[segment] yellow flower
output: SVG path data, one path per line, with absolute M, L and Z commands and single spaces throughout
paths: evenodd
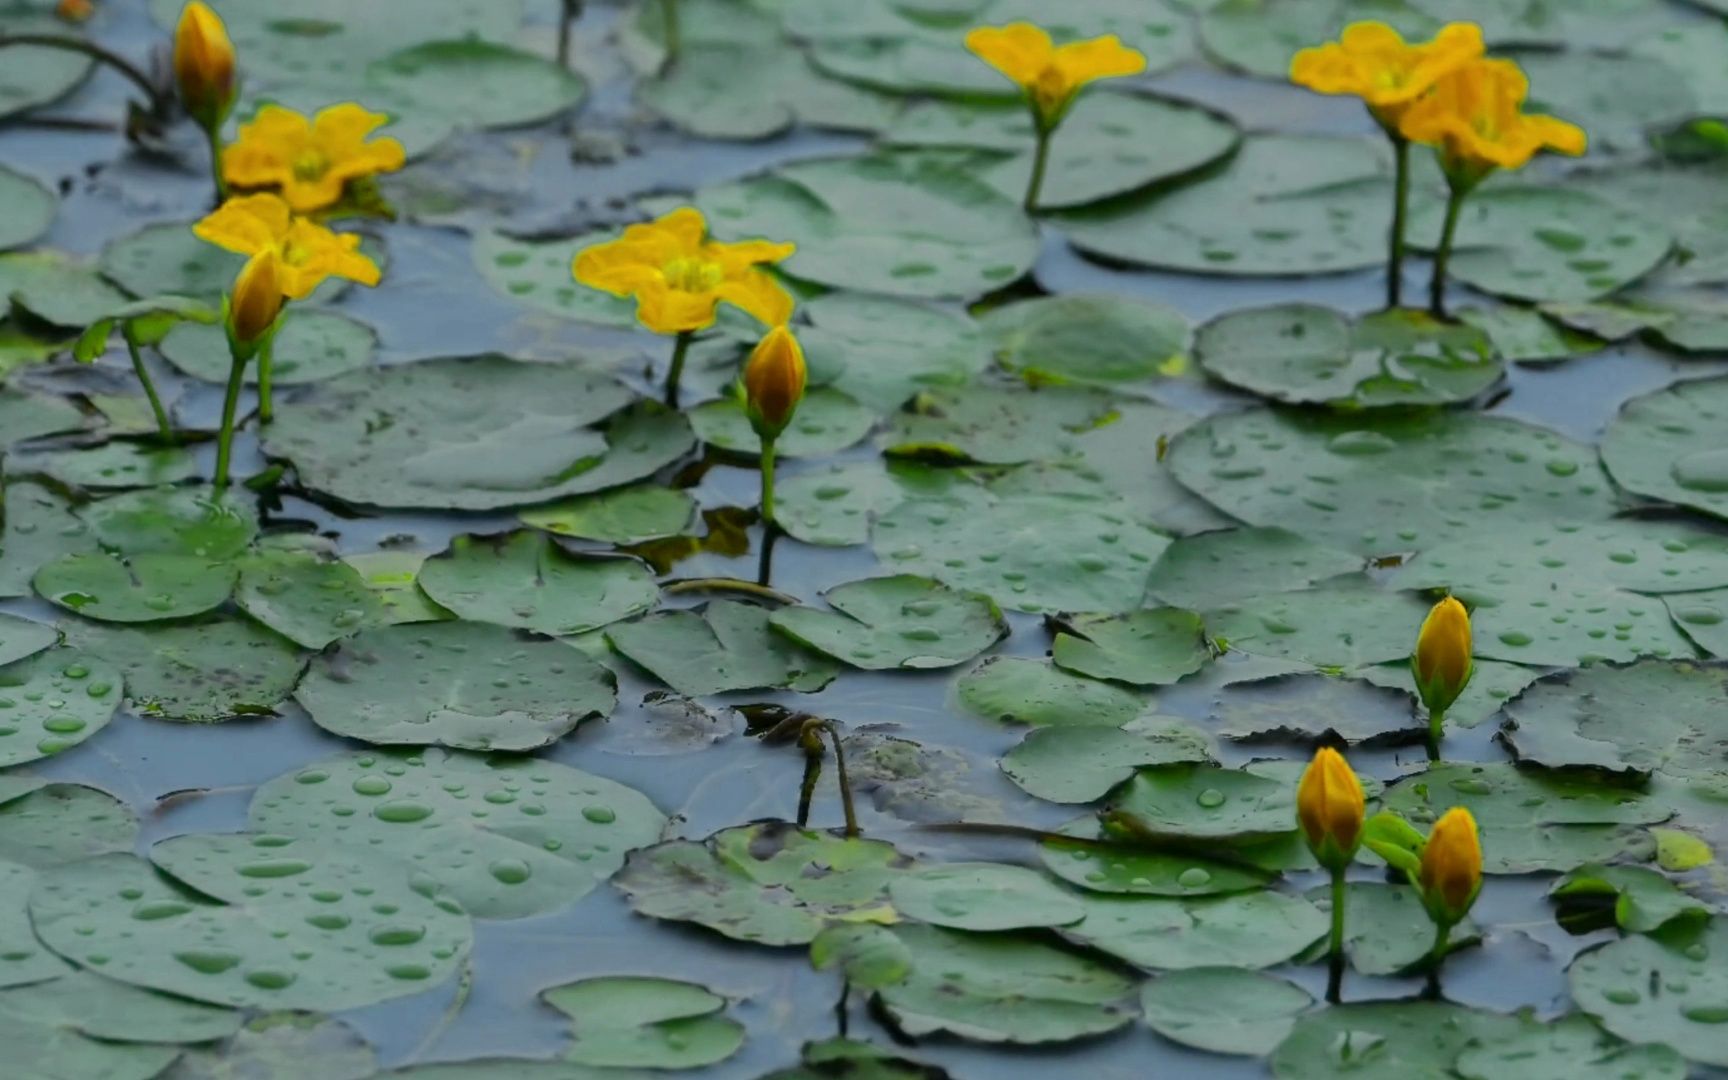
M 1482 885 L 1482 856 L 1476 823 L 1470 812 L 1462 807 L 1454 807 L 1446 812 L 1434 826 L 1423 848 L 1417 882 L 1424 904 L 1435 922 L 1449 926 L 1462 919 L 1474 903 Z
M 232 105 L 236 90 L 234 49 L 222 21 L 213 10 L 200 0 L 192 0 L 182 10 L 174 41 L 173 67 L 181 99 L 188 114 L 207 130 L 221 125 Z
M 1030 100 L 1046 130 L 1059 121 L 1082 86 L 1097 79 L 1138 74 L 1146 69 L 1145 55 L 1122 44 L 1114 34 L 1056 47 L 1045 30 L 1024 21 L 1001 27 L 980 27 L 968 32 L 965 41 L 968 49 L 1020 86 Z
M 782 324 L 771 329 L 750 354 L 743 371 L 747 413 L 758 436 L 766 441 L 777 438 L 789 423 L 804 395 L 807 378 L 807 369 L 802 348 L 790 330 Z
M 223 152 L 223 174 L 229 184 L 242 189 L 276 188 L 295 213 L 306 213 L 326 208 L 340 201 L 348 181 L 402 168 L 406 152 L 396 139 L 385 137 L 367 141 L 367 137 L 389 119 L 353 103 L 343 103 L 321 110 L 310 120 L 298 112 L 275 105 L 265 105 L 250 124 L 241 125 L 238 141 Z
M 338 234 L 321 225 L 293 216 L 287 203 L 274 194 L 263 193 L 228 199 L 220 208 L 192 226 L 197 237 L 236 253 L 252 256 L 268 250 L 276 253 L 279 264 L 277 274 L 284 297 L 302 300 L 328 277 L 337 276 L 371 286 L 381 280 L 378 266 L 359 250 L 360 237 L 352 234 Z
M 251 257 L 236 278 L 229 304 L 228 322 L 231 338 L 241 347 L 253 346 L 268 332 L 280 314 L 284 299 L 280 270 L 280 259 L 275 249 L 267 247 Z
M 1517 169 L 1542 150 L 1550 149 L 1574 156 L 1584 153 L 1587 143 L 1585 132 L 1573 124 L 1545 115 L 1523 113 L 1522 106 L 1528 91 L 1528 80 L 1514 62 L 1497 59 L 1475 59 L 1440 77 L 1429 94 L 1405 111 L 1399 122 L 1400 133 L 1412 141 L 1438 146 L 1444 171 L 1455 186 L 1469 187 L 1496 168 Z
M 1382 126 L 1396 131 L 1399 118 L 1410 105 L 1427 93 L 1444 74 L 1483 54 L 1484 45 L 1480 27 L 1471 23 L 1451 23 L 1442 28 L 1430 43 L 1406 43 L 1396 29 L 1376 21 L 1360 21 L 1346 27 L 1337 42 L 1300 50 L 1291 61 L 1290 77 L 1293 82 L 1323 94 L 1360 96 Z
M 55 15 L 63 21 L 75 24 L 80 24 L 89 20 L 94 15 L 94 7 L 91 0 L 58 0 L 55 10 Z
M 629 226 L 619 239 L 588 247 L 577 254 L 572 269 L 577 282 L 619 296 L 634 296 L 638 302 L 637 317 L 646 328 L 667 335 L 706 329 L 715 321 L 717 305 L 723 301 L 740 308 L 769 327 L 784 325 L 791 315 L 794 300 L 782 285 L 758 265 L 779 262 L 795 253 L 795 245 L 758 240 L 724 244 L 707 238 L 705 218 L 694 208 L 680 208 L 652 222 Z
M 1318 750 L 1301 778 L 1297 793 L 1297 817 L 1308 845 L 1318 861 L 1329 869 L 1338 870 L 1348 865 L 1360 844 L 1365 816 L 1365 796 L 1358 778 L 1342 755 L 1332 748 L 1324 747 Z
M 1435 604 L 1421 626 L 1411 661 L 1415 684 L 1419 694 L 1431 714 L 1444 713 L 1464 690 L 1473 672 L 1471 623 L 1467 609 L 1454 597 L 1448 596 Z

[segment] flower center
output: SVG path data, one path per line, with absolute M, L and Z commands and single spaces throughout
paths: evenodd
M 279 253 L 281 262 L 288 266 L 299 267 L 304 265 L 310 261 L 312 254 L 311 250 L 303 245 L 288 242 L 283 245 Z
M 1048 116 L 1060 109 L 1065 103 L 1073 89 L 1061 70 L 1052 65 L 1040 72 L 1033 85 L 1033 94 L 1043 112 Z
M 696 257 L 678 257 L 665 264 L 662 269 L 663 277 L 674 290 L 689 293 L 709 293 L 724 280 L 724 271 L 720 264 Z
M 328 172 L 330 165 L 329 159 L 318 150 L 309 149 L 300 153 L 291 164 L 292 173 L 297 180 L 308 182 L 319 180 Z

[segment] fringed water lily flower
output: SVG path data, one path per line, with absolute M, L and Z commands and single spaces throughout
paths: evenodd
M 329 277 L 340 277 L 371 286 L 380 280 L 379 266 L 359 250 L 360 236 L 336 233 L 324 226 L 293 215 L 287 203 L 275 194 L 263 193 L 231 199 L 193 226 L 194 233 L 203 240 L 251 258 L 239 276 L 227 302 L 231 368 L 219 442 L 216 485 L 227 484 L 229 453 L 238 398 L 246 364 L 256 355 L 259 360 L 259 418 L 266 422 L 272 418 L 271 345 L 284 301 L 304 299 Z M 268 304 L 269 293 L 275 292 L 275 307 Z
M 1400 129 L 1401 119 L 1412 106 L 1431 92 L 1444 75 L 1484 54 L 1484 45 L 1480 27 L 1470 23 L 1449 23 L 1428 43 L 1407 42 L 1391 27 L 1373 20 L 1347 25 L 1338 41 L 1299 51 L 1291 62 L 1290 80 L 1321 94 L 1359 96 L 1393 144 L 1395 161 L 1395 186 L 1393 219 L 1389 234 L 1388 307 L 1401 303 L 1405 224 L 1409 189 L 1409 138 Z
M 1084 85 L 1099 79 L 1138 74 L 1146 69 L 1146 57 L 1112 35 L 1056 46 L 1047 32 L 1031 23 L 1017 22 L 1001 27 L 979 27 L 969 32 L 965 40 L 968 49 L 1020 86 L 1031 111 L 1037 140 L 1031 177 L 1023 204 L 1028 212 L 1035 210 L 1045 174 L 1051 137 Z
M 204 130 L 209 147 L 211 167 L 218 200 L 225 196 L 226 188 L 222 173 L 221 129 L 234 105 L 238 91 L 235 51 L 220 17 L 201 0 L 191 0 L 182 11 L 174 39 L 173 68 L 179 95 L 186 113 Z
M 577 282 L 619 296 L 637 300 L 637 319 L 652 332 L 677 336 L 666 384 L 666 403 L 677 404 L 678 384 L 688 348 L 695 332 L 713 325 L 721 302 L 737 307 L 771 328 L 786 324 L 795 305 L 789 291 L 761 266 L 782 261 L 796 252 L 793 244 L 754 240 L 726 244 L 708 238 L 705 217 L 693 208 L 680 208 L 652 222 L 628 226 L 620 238 L 581 250 L 574 259 L 573 274 Z
M 1514 62 L 1500 59 L 1476 59 L 1439 78 L 1430 93 L 1403 112 L 1398 123 L 1405 139 L 1435 146 L 1450 193 L 1431 284 L 1430 305 L 1435 316 L 1444 315 L 1445 277 L 1463 199 L 1497 169 L 1519 169 L 1544 149 L 1575 156 L 1585 153 L 1588 138 L 1582 128 L 1551 116 L 1525 113 L 1522 107 L 1528 92 L 1528 79 Z
M 350 182 L 401 168 L 405 162 L 405 148 L 392 137 L 368 138 L 390 119 L 351 102 L 324 108 L 310 119 L 294 110 L 266 104 L 251 122 L 241 126 L 238 140 L 223 152 L 223 172 L 228 185 L 247 190 L 274 189 L 295 213 L 304 214 L 326 209 L 340 202 Z
M 1301 778 L 1297 793 L 1297 819 L 1310 852 L 1331 874 L 1332 914 L 1328 1000 L 1337 1001 L 1341 984 L 1344 957 L 1345 873 L 1360 846 L 1364 826 L 1365 797 L 1362 785 L 1344 757 L 1331 747 L 1319 748 Z
M 1438 744 L 1442 736 L 1445 713 L 1464 690 L 1473 673 L 1471 624 L 1469 615 L 1463 604 L 1454 597 L 1447 596 L 1435 604 L 1421 626 L 1411 660 L 1413 679 L 1418 693 L 1429 712 L 1431 752 L 1437 754 Z

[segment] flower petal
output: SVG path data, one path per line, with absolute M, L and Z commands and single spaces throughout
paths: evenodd
M 735 279 L 724 282 L 715 289 L 715 294 L 719 299 L 734 305 L 769 327 L 784 325 L 790 318 L 794 305 L 794 298 L 777 279 L 763 271 L 750 270 Z
M 1035 84 L 1041 72 L 1050 65 L 1054 51 L 1051 39 L 1043 29 L 1026 22 L 1017 22 L 1001 27 L 980 27 L 968 32 L 965 41 L 967 48 L 1017 84 L 1029 88 Z
M 216 210 L 193 225 L 193 231 L 201 239 L 237 253 L 251 255 L 280 244 L 290 229 L 291 213 L 290 206 L 274 193 L 261 193 L 228 199 Z

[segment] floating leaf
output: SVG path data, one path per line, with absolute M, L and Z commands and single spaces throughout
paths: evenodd
M 885 437 L 889 454 L 957 460 L 983 464 L 1011 464 L 1059 458 L 1075 449 L 1072 437 L 1108 420 L 1113 405 L 1109 397 L 1100 391 L 1059 387 L 1027 388 L 976 386 L 962 390 L 946 389 L 922 393 L 907 410 L 895 416 Z
M 1211 761 L 1211 738 L 1203 731 L 1175 718 L 1147 716 L 1119 728 L 1099 726 L 1053 726 L 1035 730 L 1001 759 L 1001 769 L 1021 788 L 1036 797 L 1055 802 L 1078 803 L 1100 799 L 1143 767 Z
M 612 647 L 680 693 L 692 697 L 749 689 L 785 688 L 816 693 L 838 674 L 838 665 L 819 653 L 800 647 L 784 635 L 771 632 L 769 610 L 739 601 L 716 600 L 699 612 L 681 610 L 660 612 L 632 622 L 614 624 L 605 632 Z
M 1180 1044 L 1215 1053 L 1258 1057 L 1268 1054 L 1288 1035 L 1297 1018 L 1314 1003 L 1308 992 L 1280 978 L 1233 967 L 1202 967 L 1169 972 L 1146 984 L 1140 998 L 1145 1021 L 1155 1032 Z
M 1560 909 L 1557 916 L 1562 925 L 1575 932 L 1600 928 L 1593 916 L 1606 913 L 1607 918 L 1601 925 L 1617 926 L 1626 933 L 1651 933 L 1673 919 L 1700 919 L 1710 917 L 1714 908 L 1686 892 L 1661 873 L 1647 867 L 1623 865 L 1590 865 L 1573 870 L 1549 889 L 1548 896 Z
M 1417 598 L 1378 587 L 1362 574 L 1332 579 L 1310 589 L 1245 598 L 1202 614 L 1207 632 L 1221 648 L 1254 656 L 1283 659 L 1321 669 L 1342 670 L 1408 657 L 1428 606 Z
M 899 105 L 891 96 L 823 76 L 800 52 L 761 42 L 696 42 L 683 33 L 676 61 L 659 78 L 641 85 L 637 94 L 646 105 L 692 134 L 705 138 L 756 139 L 778 134 L 796 121 L 814 127 L 875 132 L 888 125 Z
M 1061 926 L 1078 922 L 1087 912 L 1073 893 L 1061 888 L 1040 873 L 1020 866 L 985 863 L 951 863 L 914 870 L 896 877 L 889 884 L 889 896 L 897 911 L 914 920 L 959 930 L 992 931 Z
M 130 703 L 143 715 L 187 723 L 213 723 L 244 715 L 268 715 L 292 692 L 305 661 L 289 640 L 248 620 L 215 614 L 191 621 L 148 627 L 111 626 L 82 622 L 66 625 L 67 641 L 93 658 L 120 668 Z
M 1026 300 L 992 310 L 984 317 L 983 328 L 995 343 L 998 361 L 1033 384 L 1066 382 L 1105 386 L 1180 374 L 1187 369 L 1186 346 L 1189 333 L 1187 319 L 1172 308 L 1105 295 L 1059 295 Z
M 523 751 L 547 745 L 573 730 L 581 722 L 609 714 L 617 701 L 614 674 L 568 644 L 482 623 L 455 621 L 369 628 L 315 657 L 294 696 L 320 726 L 334 733 L 378 744 L 422 745 L 432 743 L 463 749 Z
M 257 511 L 253 501 L 205 487 L 169 487 L 128 492 L 101 499 L 79 508 L 76 512 L 89 526 L 92 536 L 105 548 L 128 557 L 152 554 L 194 557 L 212 562 L 228 561 L 246 549 L 258 533 Z
M 1144 693 L 1066 672 L 1045 661 L 994 655 L 960 677 L 955 686 L 956 699 L 970 712 L 1007 724 L 1101 727 L 1112 730 L 1140 715 L 1149 703 Z
M 1643 773 L 1659 770 L 1675 776 L 1707 776 L 1719 769 L 1728 736 L 1715 721 L 1728 707 L 1728 695 L 1721 666 L 1681 661 L 1644 660 L 1622 667 L 1602 665 L 1541 678 L 1505 706 L 1507 742 L 1521 760 L 1551 767 L 1587 767 Z
M 833 609 L 832 613 L 803 608 L 786 608 L 772 614 L 769 624 L 798 643 L 854 666 L 868 670 L 949 667 L 973 658 L 1006 636 L 1009 630 L 998 607 L 986 596 L 952 590 L 933 580 L 909 575 L 873 578 L 837 586 L 823 595 Z
M 458 535 L 445 552 L 426 560 L 419 573 L 419 584 L 432 600 L 464 619 L 495 623 L 556 636 L 577 635 L 644 611 L 659 601 L 659 590 L 651 571 L 636 559 L 588 556 L 569 552 L 540 532 L 526 530 L 495 536 Z
M 1180 969 L 1226 965 L 1256 969 L 1281 963 L 1299 954 L 1328 931 L 1328 917 L 1304 898 L 1268 891 L 1255 891 L 1215 897 L 1178 898 L 1132 895 L 1090 895 L 1086 899 L 1087 916 L 1077 924 L 1061 929 L 1062 934 L 1140 967 L 1155 969 Z
M 1728 973 L 1718 961 L 1728 945 L 1728 923 L 1715 919 L 1680 922 L 1655 934 L 1629 936 L 1578 956 L 1568 971 L 1569 986 L 1576 1004 L 1611 1032 L 1632 1041 L 1662 1043 L 1695 1062 L 1728 1066 L 1728 1045 L 1722 1038 L 1723 1023 L 1728 1022 Z
M 57 100 L 82 83 L 96 66 L 93 58 L 86 53 L 62 48 L 21 45 L 9 47 L 5 71 L 0 73 L 0 117 L 8 117 Z M 68 33 L 66 23 L 48 16 L 46 9 L 15 8 L 6 12 L 7 33 L 19 34 L 33 32 L 63 37 Z M 8 212 L 0 214 L 0 220 L 27 225 L 33 220 L 28 215 L 16 216 L 11 212 L 15 203 L 10 199 L 0 203 Z M 19 245 L 35 238 L 32 233 L 0 242 L 0 248 Z
M 563 1055 L 567 1060 L 591 1066 L 687 1069 L 713 1064 L 732 1056 L 744 1042 L 744 1026 L 719 1014 L 726 1007 L 726 999 L 694 983 L 641 976 L 609 976 L 557 986 L 542 991 L 541 999 L 571 1019 L 575 1038 Z
M 169 1075 L 170 1080 L 289 1080 L 310 1071 L 323 1080 L 365 1080 L 378 1074 L 375 1050 L 342 1021 L 314 1014 L 277 1012 L 263 1014 L 249 1021 L 233 1037 L 216 1046 L 191 1049 L 180 1058 Z
M 1387 670 L 1403 672 L 1403 693 L 1325 675 L 1299 675 L 1261 680 L 1230 688 L 1215 699 L 1208 719 L 1217 725 L 1218 733 L 1233 739 L 1272 739 L 1304 742 L 1395 743 L 1419 742 L 1427 736 L 1427 725 L 1415 719 L 1408 664 Z
M 1602 461 L 1616 481 L 1633 493 L 1685 506 L 1719 517 L 1728 518 L 1728 448 L 1723 447 L 1720 433 L 1728 418 L 1728 379 L 1682 381 L 1665 389 L 1630 400 L 1609 426 L 1602 443 Z
M 456 127 L 505 127 L 531 124 L 564 113 L 581 101 L 586 83 L 563 65 L 533 54 L 479 40 L 444 40 L 418 45 L 375 60 L 365 69 L 365 83 L 390 99 L 399 100 L 416 113 L 431 114 Z
M 1638 1044 L 1629 1044 L 1603 1032 L 1585 1016 L 1572 1014 L 1552 1020 L 1539 1020 L 1520 1015 L 1518 1031 L 1498 1034 L 1494 1038 L 1462 1051 L 1452 1069 L 1465 1080 L 1496 1080 L 1514 1071 L 1521 1080 L 1619 1080 L 1628 1076 L 1647 1080 L 1681 1080 L 1687 1073 L 1685 1062 L 1672 1046 L 1643 1041 L 1646 1033 L 1640 1032 Z
M 241 559 L 235 597 L 238 606 L 255 619 L 305 648 L 318 650 L 339 639 L 388 621 L 384 602 L 352 566 L 339 560 L 322 558 L 313 552 L 278 546 L 253 551 Z
M 862 441 L 876 424 L 875 413 L 840 391 L 825 387 L 815 387 L 805 395 L 776 445 L 777 451 L 787 458 L 829 456 Z M 688 413 L 691 424 L 701 442 L 721 450 L 752 455 L 760 454 L 761 444 L 749 421 L 743 401 L 733 395 L 699 404 Z
M 376 332 L 364 323 L 335 312 L 312 308 L 292 310 L 281 322 L 272 345 L 272 379 L 276 386 L 298 385 L 330 379 L 370 365 L 378 345 Z M 232 364 L 225 331 L 219 325 L 180 320 L 156 346 L 161 355 L 182 372 L 206 382 L 225 383 Z M 258 365 L 248 365 L 244 376 L 247 384 L 257 384 Z
M 53 648 L 0 668 L 0 767 L 8 767 L 60 753 L 85 741 L 106 726 L 124 697 L 119 671 L 69 648 Z
M 686 534 L 696 527 L 698 504 L 690 495 L 677 489 L 644 485 L 620 488 L 523 511 L 518 515 L 524 524 L 557 534 L 621 545 L 629 545 Z
M 1053 644 L 1053 659 L 1058 666 L 1083 675 L 1141 686 L 1171 684 L 1199 670 L 1212 657 L 1199 616 L 1190 611 L 1168 607 L 1146 609 L 1118 616 L 1079 616 L 1063 621 Z
M 1272 1053 L 1270 1064 L 1273 1075 L 1281 1080 L 1331 1080 L 1346 1070 L 1365 1080 L 1441 1080 L 1450 1075 L 1461 1053 L 1476 1045 L 1492 1046 L 1517 1031 L 1516 1019 L 1440 1001 L 1354 1003 L 1311 1012 L 1298 1020 L 1290 1036 Z
M 40 568 L 33 581 L 38 593 L 62 607 L 89 618 L 107 622 L 138 623 L 191 617 L 213 610 L 226 602 L 236 581 L 236 569 L 232 564 L 212 562 L 195 556 L 148 553 L 125 558 L 99 553 L 65 556 Z
M 803 304 L 799 308 L 812 325 L 800 332 L 800 340 L 813 369 L 838 369 L 831 385 L 879 414 L 896 409 L 921 389 L 964 386 L 985 368 L 990 354 L 982 332 L 965 314 L 917 302 L 845 292 L 831 292 Z

